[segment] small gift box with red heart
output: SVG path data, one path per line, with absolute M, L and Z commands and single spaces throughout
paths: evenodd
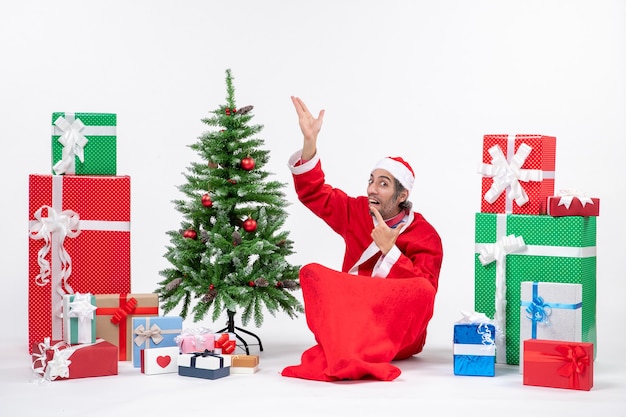
M 214 352 L 218 354 L 231 354 L 235 351 L 236 347 L 236 335 L 233 333 L 221 333 L 216 336 L 214 344 Z
M 165 347 L 161 348 L 144 349 L 140 351 L 141 357 L 141 373 L 148 375 L 171 373 L 177 373 L 178 369 L 178 358 L 179 352 L 178 347 Z
M 184 376 L 208 379 L 219 379 L 230 375 L 230 357 L 217 354 L 208 351 L 202 353 L 182 354 L 178 355 L 178 371 L 179 375 Z
M 133 317 L 132 321 L 133 335 L 133 366 L 140 369 L 141 363 L 141 350 L 162 347 L 178 347 L 174 338 L 182 333 L 183 318 L 178 316 L 165 316 L 163 317 Z
M 593 343 L 581 342 L 559 341 L 533 339 L 524 340 L 524 353 L 523 384 L 527 385 L 590 391 L 593 385 Z

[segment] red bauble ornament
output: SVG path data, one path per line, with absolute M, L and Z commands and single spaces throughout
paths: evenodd
M 242 159 L 240 164 L 241 168 L 247 171 L 251 171 L 255 166 L 255 161 L 252 157 L 248 156 L 248 157 Z
M 255 285 L 254 281 L 250 280 L 248 283 L 248 284 L 250 287 L 254 287 Z
M 257 228 L 257 221 L 251 218 L 247 218 L 243 223 L 243 229 L 247 232 L 254 232 Z
M 184 238 L 193 239 L 197 239 L 197 232 L 192 229 L 188 229 L 184 231 L 183 236 Z
M 208 207 L 212 207 L 213 203 L 211 199 L 209 194 L 207 193 L 202 196 L 202 202 L 203 206 Z
M 215 288 L 213 284 L 210 284 L 210 285 L 209 289 L 212 290 Z

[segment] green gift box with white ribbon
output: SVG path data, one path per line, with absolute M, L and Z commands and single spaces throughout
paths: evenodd
M 520 320 L 521 282 L 528 281 L 582 284 L 582 341 L 596 344 L 596 217 L 558 217 L 531 215 L 476 213 L 475 224 L 475 255 L 474 302 L 475 310 L 483 312 L 492 319 L 500 330 L 500 337 L 496 337 L 496 362 L 519 366 L 520 356 Z
M 52 168 L 53 174 L 60 175 L 68 174 L 73 175 L 116 175 L 117 141 L 116 131 L 117 121 L 116 113 L 85 113 L 53 112 L 52 117 Z

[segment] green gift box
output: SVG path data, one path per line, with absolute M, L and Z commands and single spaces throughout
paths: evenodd
M 496 340 L 496 362 L 519 365 L 520 351 L 520 320 L 521 282 L 528 281 L 582 284 L 582 341 L 596 344 L 596 217 L 553 217 L 549 216 L 482 213 L 476 213 L 475 224 L 475 290 L 474 299 L 475 311 L 481 311 L 494 320 L 502 337 Z
M 52 117 L 52 170 L 54 174 L 60 175 L 64 174 L 83 175 L 116 175 L 116 144 L 117 140 L 116 133 L 116 114 L 110 113 L 83 113 L 53 112 Z

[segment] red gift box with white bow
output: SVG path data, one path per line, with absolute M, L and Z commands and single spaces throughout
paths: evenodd
M 582 193 L 568 190 L 561 190 L 557 196 L 551 196 L 547 198 L 547 214 L 554 217 L 575 216 L 599 216 L 600 204 L 600 199 L 589 197 Z
M 57 340 L 63 339 L 62 324 L 62 313 L 63 295 L 77 293 L 106 294 L 130 293 L 130 176 L 34 175 L 29 175 L 29 277 L 28 288 L 29 310 L 29 348 L 47 337 Z
M 116 346 L 102 339 L 97 339 L 95 343 L 71 345 L 62 341 L 51 341 L 46 337 L 42 343 L 35 344 L 31 347 L 32 353 L 32 369 L 42 381 L 50 381 L 114 375 L 118 375 L 118 350 Z
M 516 135 L 498 134 L 500 135 L 483 135 L 483 162 L 477 171 L 482 175 L 481 213 L 490 213 L 523 214 L 537 215 L 546 213 L 546 200 L 548 196 L 554 195 L 556 140 L 554 136 L 520 134 Z

